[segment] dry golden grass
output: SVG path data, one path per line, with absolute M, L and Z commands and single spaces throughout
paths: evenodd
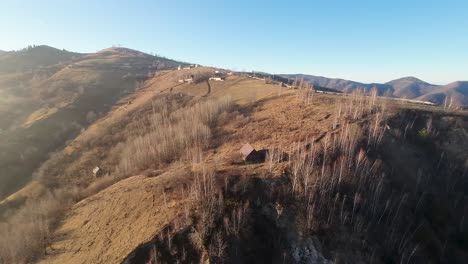
M 233 76 L 222 82 L 211 82 L 211 92 L 207 94 L 207 83 L 178 85 L 177 79 L 192 70 L 170 72 L 156 77 L 150 81 L 138 92 L 126 98 L 108 114 L 86 130 L 54 158 L 50 159 L 42 173 L 46 177 L 52 177 L 48 181 L 82 186 L 79 197 L 92 196 L 75 205 L 54 237 L 54 255 L 47 258 L 45 263 L 79 263 L 85 261 L 91 263 L 118 262 L 137 245 L 146 241 L 179 213 L 183 207 L 176 200 L 186 196 L 175 190 L 160 191 L 191 181 L 190 167 L 194 170 L 202 163 L 206 170 L 221 171 L 243 175 L 262 175 L 267 171 L 273 175 L 284 172 L 277 168 L 278 155 L 268 155 L 270 162 L 239 167 L 240 157 L 238 151 L 243 144 L 248 142 L 258 149 L 273 149 L 295 153 L 290 162 L 293 192 L 303 196 L 310 192 L 314 195 L 323 195 L 330 203 L 317 209 L 320 215 L 326 215 L 326 223 L 333 223 L 332 216 L 338 212 L 341 204 L 353 204 L 360 199 L 359 195 L 337 197 L 334 191 L 340 183 L 361 180 L 360 187 L 374 180 L 369 173 L 355 179 L 352 175 L 367 171 L 372 172 L 374 163 L 368 160 L 358 147 L 357 138 L 364 133 L 367 137 L 366 146 L 377 146 L 381 140 L 382 130 L 381 122 L 385 117 L 380 110 L 375 112 L 379 99 L 358 94 L 348 97 L 303 93 L 292 90 L 280 91 L 278 86 L 243 77 Z M 104 168 L 112 175 L 94 180 L 90 171 L 96 164 Z M 200 227 L 197 231 L 205 251 L 220 255 L 222 251 L 212 249 L 207 245 L 205 232 Z M 293 148 L 295 142 L 311 142 L 315 145 L 313 153 L 300 147 Z M 156 178 L 134 177 L 115 183 L 124 177 L 138 174 L 159 175 L 162 171 L 166 172 Z M 229 113 L 231 101 L 222 99 L 228 94 L 237 105 L 236 111 Z M 326 158 L 338 153 L 341 158 L 334 165 Z M 213 206 L 209 199 L 204 199 L 202 206 L 212 212 Z M 355 216 L 342 213 L 338 219 L 344 222 Z M 222 248 L 223 241 L 213 234 L 218 249 Z M 337 174 L 337 168 L 345 167 L 350 168 L 346 173 Z M 364 130 L 360 129 L 358 123 L 364 120 L 368 125 Z M 157 200 L 158 205 L 151 208 L 150 197 Z M 206 174 L 200 173 L 198 180 L 203 184 Z M 314 219 L 310 213 L 308 227 L 312 228 Z M 209 67 L 196 70 L 202 73 L 211 72 Z M 374 214 L 378 212 L 374 201 L 370 207 Z M 175 162 L 183 169 L 176 169 L 170 164 Z M 204 222 L 210 223 L 210 216 L 207 212 Z M 233 235 L 237 229 L 234 224 L 230 228 Z M 307 157 L 316 155 L 317 163 Z M 379 194 L 374 185 L 371 194 Z M 111 246 L 102 242 L 111 240 Z M 175 170 L 183 172 L 174 176 Z M 326 151 L 325 157 L 318 154 Z M 331 213 L 325 208 L 334 208 Z M 314 185 L 318 187 L 311 192 Z
M 168 100 L 166 104 L 158 103 L 152 103 L 153 97 L 151 88 L 147 87 L 142 92 L 132 100 L 132 104 L 127 105 L 129 111 L 116 110 L 106 117 L 98 121 L 97 125 L 92 126 L 72 143 L 60 156 L 65 155 L 69 158 L 58 158 L 55 163 L 60 164 L 71 164 L 71 168 L 82 162 L 86 163 L 97 159 L 101 160 L 107 160 L 111 164 L 116 164 L 119 160 L 120 153 L 123 157 L 134 158 L 139 155 L 129 155 L 135 153 L 134 151 L 122 152 L 117 152 L 111 157 L 106 158 L 99 157 L 106 149 L 111 150 L 115 143 L 114 139 L 106 140 L 98 135 L 115 134 L 116 138 L 128 146 L 129 151 L 131 148 L 147 151 L 153 144 L 160 144 L 160 141 L 151 141 L 158 137 L 158 129 L 164 128 L 163 134 L 168 141 L 169 146 L 180 144 L 180 153 L 171 153 L 166 156 L 161 156 L 155 155 L 149 160 L 154 160 L 154 164 L 165 159 L 159 159 L 162 157 L 179 157 L 189 162 L 201 152 L 200 148 L 192 148 L 196 145 L 207 146 L 209 137 L 202 133 L 194 133 L 193 127 L 197 124 L 210 128 L 220 120 L 224 123 L 228 124 L 229 118 L 236 117 L 239 113 L 228 114 L 228 115 L 221 113 L 230 108 L 230 100 L 225 100 L 220 96 L 212 99 L 208 98 L 206 102 L 195 103 L 189 103 L 183 99 L 175 104 L 170 101 L 171 95 L 167 89 L 163 94 L 167 93 Z M 78 195 L 80 197 L 91 195 L 121 179 L 119 176 L 108 176 L 88 184 L 86 188 L 80 191 Z M 75 258 L 67 254 L 60 254 L 55 258 L 47 259 L 48 263 L 68 259 L 72 264 Z M 59 238 L 61 232 L 66 226 L 80 224 L 71 218 L 69 218 L 74 216 L 69 215 L 65 223 L 55 235 L 55 239 Z M 148 163 L 139 163 L 138 160 L 134 173 L 140 173 L 147 168 Z M 96 230 L 96 237 L 90 237 L 88 241 L 97 241 L 98 237 L 102 236 L 107 227 L 100 231 Z M 99 255 L 90 255 L 89 258 L 92 263 L 103 259 Z M 76 212 L 81 207 L 79 203 L 74 210 L 76 217 L 82 217 L 85 212 Z M 69 236 L 77 240 L 81 231 L 77 231 Z M 63 245 L 60 242 L 52 244 L 52 248 L 57 248 Z M 141 144 L 140 140 L 144 142 L 144 138 L 154 143 L 148 144 Z M 109 250 L 108 257 L 116 253 L 115 248 Z M 180 140 L 175 137 L 177 130 L 182 135 Z M 77 151 L 85 153 L 79 157 L 74 156 Z M 143 242 L 142 236 L 137 236 L 135 241 Z M 81 203 L 84 209 L 90 207 L 85 203 Z M 111 197 L 103 191 L 102 197 Z M 125 196 L 125 199 L 134 199 L 134 196 Z M 115 240 L 117 248 L 123 245 Z M 67 247 L 71 246 L 72 240 L 68 240 Z M 58 171 L 66 172 L 68 168 L 60 169 Z M 219 129 L 215 129 L 212 133 L 217 134 Z M 89 165 L 85 168 L 91 168 L 92 163 L 88 163 Z M 119 186 L 115 184 L 105 190 L 108 190 L 114 186 Z M 211 161 L 209 166 L 215 165 Z M 92 179 L 89 175 L 86 179 Z M 79 180 L 83 183 L 83 177 Z M 128 210 L 128 208 L 122 208 L 122 210 Z M 62 172 L 59 176 L 64 177 Z M 171 182 L 170 176 L 167 180 Z M 168 82 L 169 86 L 173 82 Z M 121 186 L 125 186 L 122 182 Z M 171 195 L 170 192 L 166 195 Z
M 125 179 L 86 199 L 74 205 L 64 222 L 55 233 L 54 241 L 49 248 L 50 254 L 39 263 L 119 263 L 138 245 L 150 239 L 181 214 L 185 214 L 184 210 L 188 207 L 189 201 L 183 198 L 181 186 L 188 184 L 190 171 L 183 167 L 174 166 L 157 177 L 136 176 Z

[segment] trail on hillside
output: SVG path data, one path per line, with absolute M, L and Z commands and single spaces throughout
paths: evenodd
M 208 97 L 211 92 L 211 86 L 209 82 L 209 80 L 207 80 L 206 82 L 207 84 L 208 90 L 207 93 L 202 97 Z

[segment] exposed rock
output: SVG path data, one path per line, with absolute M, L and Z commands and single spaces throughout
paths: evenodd
M 292 244 L 291 249 L 291 254 L 295 263 L 316 264 L 330 264 L 334 262 L 328 260 L 323 256 L 320 243 L 317 237 L 313 236 L 305 239 L 298 244 Z
M 294 263 L 315 264 L 329 264 L 333 263 L 333 262 L 325 258 L 322 253 L 323 251 L 321 244 L 319 240 L 316 236 L 311 236 L 301 240 L 300 241 L 297 235 L 293 235 L 292 233 L 295 233 L 294 223 L 287 213 L 282 214 L 278 214 L 274 204 L 269 203 L 262 207 L 262 213 L 265 217 L 276 225 L 278 229 L 282 230 L 286 235 L 288 242 L 290 246 L 290 255 L 292 256 Z

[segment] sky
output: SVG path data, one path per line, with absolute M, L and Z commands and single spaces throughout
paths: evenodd
M 414 76 L 434 84 L 445 84 L 459 80 L 468 80 L 468 0 L 421 1 L 417 0 L 367 1 L 358 0 L 259 1 L 246 0 L 226 1 L 135 0 L 131 1 L 89 0 L 29 0 L 0 0 L 0 50 L 17 50 L 30 45 L 46 45 L 78 52 L 93 52 L 116 45 L 156 54 L 182 61 L 237 70 L 253 70 L 274 73 L 301 73 L 366 82 L 385 82 L 405 76 Z

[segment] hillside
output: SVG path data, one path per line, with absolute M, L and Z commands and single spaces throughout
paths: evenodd
M 157 72 L 175 68 L 180 63 L 123 48 L 111 48 L 93 54 L 79 55 L 43 46 L 3 55 L 0 60 L 0 68 L 4 70 L 0 75 L 0 131 L 2 135 L 0 139 L 0 166 L 2 170 L 0 177 L 0 199 L 19 189 L 31 179 L 32 173 L 42 161 L 46 160 L 48 154 L 64 144 L 68 140 L 74 137 L 84 128 L 110 110 L 116 101 L 139 88 L 142 82 Z M 12 69 L 16 72 L 4 72 Z M 11 65 L 12 60 L 17 64 Z M 66 62 L 65 59 L 73 59 Z
M 114 174 L 119 166 L 117 157 L 112 153 L 117 153 L 118 142 L 124 142 L 145 131 L 143 119 L 151 117 L 152 107 L 157 106 L 158 98 L 178 98 L 189 104 L 209 100 L 218 100 L 228 95 L 236 105 L 234 112 L 220 116 L 226 126 L 212 131 L 213 149 L 209 146 L 206 158 L 206 167 L 237 171 L 239 166 L 232 163 L 238 162 L 238 149 L 245 142 L 254 142 L 256 147 L 260 148 L 272 145 L 291 145 L 293 138 L 288 136 L 292 128 L 297 129 L 302 126 L 305 130 L 296 132 L 296 138 L 303 139 L 310 135 L 321 136 L 332 121 L 332 108 L 326 108 L 326 101 L 319 100 L 316 105 L 311 105 L 302 110 L 296 109 L 297 104 L 293 90 L 282 90 L 281 87 L 246 77 L 236 76 L 229 77 L 223 82 L 210 82 L 210 89 L 206 82 L 195 84 L 178 84 L 177 80 L 182 76 L 213 74 L 214 68 L 200 68 L 183 71 L 176 71 L 156 77 L 148 81 L 140 94 L 136 94 L 126 112 L 116 109 L 94 124 L 68 145 L 63 154 L 72 156 L 74 160 L 61 175 L 51 167 L 45 175 L 53 175 L 64 182 L 72 182 L 76 184 L 86 184 L 94 179 L 89 173 L 76 176 L 78 172 L 97 165 Z M 154 234 L 162 230 L 181 214 L 180 210 L 189 205 L 179 194 L 181 186 L 191 183 L 191 158 L 185 158 L 187 150 L 183 150 L 181 162 L 177 162 L 173 165 L 163 163 L 137 170 L 129 175 L 139 175 L 121 181 L 94 197 L 83 201 L 72 210 L 80 210 L 62 226 L 56 234 L 67 233 L 67 238 L 53 246 L 59 252 L 63 252 L 46 259 L 43 263 L 78 263 L 82 261 L 104 263 L 118 263 L 138 245 L 151 239 Z M 111 220 L 113 230 L 126 230 L 130 232 L 120 232 L 121 239 L 117 239 L 106 245 L 98 243 L 107 232 L 112 232 L 104 226 Z M 77 247 L 88 248 L 87 244 L 100 248 L 90 254 L 69 254 L 76 251 Z M 301 118 L 313 112 L 321 123 L 303 124 Z M 97 138 L 111 133 L 114 140 L 103 142 L 93 142 Z M 270 118 L 281 112 L 292 114 L 298 118 L 288 118 L 285 114 L 274 120 Z M 157 197 L 161 197 L 163 188 L 166 190 L 168 207 Z M 113 197 L 112 205 L 108 211 L 102 211 L 104 203 L 109 203 L 109 197 Z M 146 208 L 140 212 L 135 211 L 128 213 L 128 207 Z M 87 228 L 89 236 L 77 238 Z M 134 223 L 130 229 L 125 228 L 130 222 Z M 140 132 L 133 130 L 138 123 Z M 259 105 L 253 110 L 251 103 Z M 126 218 L 116 217 L 126 213 Z M 151 221 L 151 228 L 144 224 Z M 114 127 L 121 127 L 122 131 L 117 131 Z M 187 148 L 189 153 L 197 149 Z M 158 177 L 146 177 L 142 175 L 152 175 Z M 256 173 L 243 169 L 246 173 Z M 82 221 L 90 223 L 82 226 Z M 68 159 L 55 157 L 63 161 Z M 131 192 L 122 191 L 128 188 Z M 91 140 L 93 147 L 89 147 Z M 159 213 L 152 214 L 153 210 Z M 276 136 L 270 137 L 274 132 Z
M 219 68 L 200 67 L 189 69 L 164 71 L 141 82 L 139 89 L 123 94 L 110 110 L 88 126 L 40 166 L 32 183 L 11 198 L 28 197 L 24 209 L 11 216 L 19 231 L 11 234 L 11 225 L 0 224 L 0 234 L 5 234 L 5 241 L 24 241 L 0 244 L 0 256 L 6 255 L 6 260 L 32 262 L 42 257 L 39 263 L 217 263 L 223 260 L 229 263 L 327 263 L 343 259 L 353 263 L 427 263 L 446 258 L 452 263 L 465 263 L 468 257 L 463 247 L 464 227 L 468 225 L 464 216 L 464 202 L 452 203 L 466 197 L 466 180 L 462 176 L 467 153 L 463 151 L 468 144 L 467 114 L 463 112 L 446 113 L 439 107 L 412 105 L 376 97 L 366 97 L 356 93 L 346 96 L 289 88 L 242 74 L 226 75 L 223 81 L 209 80 Z M 113 49 L 86 56 L 87 60 L 71 66 L 71 70 L 102 70 L 104 64 L 114 65 L 122 50 Z M 258 151 L 244 161 L 238 150 L 248 142 Z M 37 226 L 51 228 L 37 230 L 27 220 L 31 218 L 37 219 Z M 91 170 L 97 166 L 105 172 L 95 177 Z M 57 114 L 34 122 L 31 128 Z M 69 76 L 68 69 L 54 77 Z M 140 53 L 124 52 L 133 58 Z M 180 81 L 191 77 L 192 82 Z
M 4 52 L 4 53 L 0 55 L 0 73 L 7 73 L 30 70 L 39 67 L 46 67 L 61 63 L 65 64 L 71 60 L 81 57 L 83 54 L 76 53 L 58 49 L 43 45 L 38 46 L 29 47 L 19 51 Z
M 464 246 L 468 221 L 465 216 L 467 191 L 466 167 L 468 140 L 468 113 L 435 106 L 420 105 L 354 92 L 348 95 L 320 93 L 310 89 L 283 85 L 286 79 L 269 77 L 267 73 L 228 73 L 216 68 L 200 67 L 176 70 L 177 62 L 124 48 L 111 48 L 77 58 L 67 64 L 29 70 L 37 76 L 20 85 L 7 73 L 1 90 L 7 97 L 5 112 L 17 114 L 10 123 L 4 120 L 0 146 L 1 190 L 4 198 L 0 203 L 0 263 L 237 263 L 435 263 L 443 258 L 452 263 L 467 263 L 468 252 Z M 406 77 L 378 86 L 388 91 L 415 95 L 436 88 L 413 77 Z M 467 82 L 455 82 L 439 93 L 466 94 Z M 332 85 L 352 90 L 360 83 L 346 84 L 345 80 L 321 80 L 317 87 Z M 255 150 L 244 155 L 239 151 L 248 142 Z
M 302 79 L 315 85 L 338 90 L 346 93 L 350 93 L 357 90 L 361 90 L 368 93 L 371 89 L 376 88 L 379 95 L 383 95 L 393 97 L 409 99 L 414 99 L 428 101 L 441 105 L 447 96 L 452 96 L 454 104 L 460 106 L 466 106 L 468 98 L 467 97 L 466 92 L 458 92 L 453 83 L 443 86 L 430 84 L 414 77 L 405 77 L 387 82 L 383 84 L 375 83 L 368 84 L 341 79 L 336 79 L 310 75 L 298 74 L 282 74 L 281 76 L 291 79 Z M 464 82 L 455 82 L 459 84 Z
M 347 80 L 342 79 L 330 78 L 323 77 L 303 74 L 282 74 L 282 76 L 286 77 L 290 79 L 300 79 L 298 80 L 304 79 L 304 81 L 310 82 L 315 85 L 327 88 L 335 89 L 341 91 L 345 93 L 350 93 L 356 90 L 362 90 L 368 92 L 375 87 L 380 95 L 391 93 L 389 94 L 393 93 L 391 85 L 374 83 L 370 84 L 366 84 Z
M 50 253 L 41 263 L 112 263 L 201 262 L 223 258 L 232 263 L 250 263 L 255 260 L 264 263 L 276 263 L 274 259 L 282 259 L 281 263 L 301 263 L 313 260 L 346 259 L 352 262 L 383 263 L 405 259 L 416 249 L 412 257 L 420 264 L 440 257 L 442 234 L 450 229 L 450 218 L 439 219 L 437 215 L 449 213 L 461 220 L 463 210 L 442 206 L 435 208 L 435 202 L 425 195 L 426 191 L 440 198 L 437 202 L 446 205 L 466 191 L 461 187 L 447 193 L 444 188 L 451 165 L 456 167 L 453 177 L 457 178 L 460 161 L 468 158 L 459 147 L 468 145 L 468 135 L 459 128 L 468 126 L 466 115 L 446 115 L 437 108 L 430 107 L 423 110 L 411 110 L 409 105 L 397 106 L 386 100 L 376 102 L 362 97 L 314 94 L 309 102 L 301 91 L 283 88 L 260 80 L 241 76 L 230 76 L 223 82 L 178 83 L 178 79 L 188 75 L 198 76 L 214 74 L 212 67 L 170 72 L 147 80 L 141 92 L 130 96 L 132 102 L 125 111 L 117 107 L 105 117 L 95 123 L 72 142 L 44 168 L 45 176 L 53 176 L 52 180 L 96 188 L 95 182 L 109 181 L 100 192 L 74 205 L 54 235 Z M 196 121 L 199 114 L 197 105 L 218 101 L 228 95 L 234 104 L 219 115 L 213 115 L 207 138 L 201 137 L 194 143 L 180 144 L 178 138 L 186 133 L 171 134 L 170 127 L 183 127 L 187 124 L 194 135 L 200 135 Z M 267 156 L 265 162 L 243 162 L 238 150 L 247 142 L 259 150 L 278 151 L 273 157 Z M 456 259 L 467 259 L 457 242 L 457 237 L 451 235 L 447 242 L 447 257 L 457 264 Z M 96 180 L 89 174 L 89 169 L 98 164 L 112 175 Z M 319 199 L 305 198 L 308 181 L 319 184 L 316 195 L 324 192 Z M 171 157 L 162 153 L 153 156 L 151 149 L 165 151 L 166 139 L 173 144 Z M 415 176 L 436 171 L 434 166 L 440 166 L 439 170 L 419 184 Z M 310 213 L 305 201 L 314 201 L 317 211 Z M 69 164 L 62 175 L 53 164 Z M 373 105 L 377 105 L 373 111 L 382 111 L 373 116 L 364 110 Z M 351 166 L 351 171 L 340 172 L 339 163 Z M 330 163 L 321 157 L 323 151 L 330 151 Z M 204 213 L 216 218 L 211 222 L 203 222 Z M 281 151 L 287 152 L 289 161 L 282 162 Z M 200 246 L 194 240 L 198 234 L 204 235 Z M 443 151 L 446 155 L 439 165 L 435 162 Z M 210 201 L 216 204 L 216 211 L 208 211 Z M 203 193 L 198 193 L 197 186 L 204 186 Z M 401 243 L 407 243 L 406 249 L 398 249 Z M 308 160 L 316 152 L 316 162 Z M 340 151 L 354 151 L 346 156 Z M 370 229 L 360 229 L 363 222 Z M 77 177 L 79 170 L 88 172 Z M 213 182 L 202 182 L 212 176 Z M 366 239 L 355 239 L 363 233 Z M 406 126 L 409 121 L 413 122 L 411 129 Z M 213 253 L 220 246 L 222 253 Z M 407 137 L 400 136 L 406 128 Z M 407 237 L 408 232 L 414 233 L 414 237 Z M 426 128 L 429 121 L 434 128 Z M 437 253 L 431 252 L 432 247 L 437 248 Z M 187 113 L 191 120 L 183 119 Z M 413 188 L 425 188 L 419 192 Z
M 458 81 L 460 82 L 455 82 L 442 87 L 437 88 L 432 90 L 432 91 L 421 96 L 417 99 L 428 101 L 437 102 L 440 104 L 444 104 L 446 102 L 450 104 L 457 105 L 468 106 L 468 81 Z
M 414 77 L 406 77 L 398 79 L 385 83 L 393 88 L 393 96 L 403 98 L 412 99 L 428 93 L 432 91 L 437 88 L 437 86 L 425 82 L 421 80 Z

